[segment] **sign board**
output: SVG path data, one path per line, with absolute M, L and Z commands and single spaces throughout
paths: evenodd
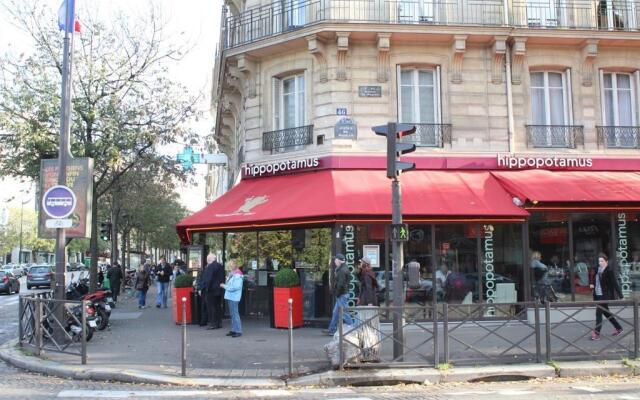
M 336 124 L 334 128 L 334 137 L 342 139 L 357 139 L 357 126 L 354 120 L 350 118 L 342 117 Z
M 66 219 L 62 218 L 64 219 L 47 219 L 45 224 L 46 228 L 51 229 L 62 228 L 64 229 L 71 228 L 72 224 L 72 220 L 70 219 Z
M 50 218 L 65 218 L 72 214 L 76 206 L 76 196 L 70 188 L 61 185 L 50 187 L 43 196 L 42 201 L 42 209 Z
M 374 270 L 380 267 L 379 262 L 380 246 L 378 245 L 363 245 L 363 257 L 369 258 L 371 262 L 371 266 Z
M 271 163 L 257 164 L 245 164 L 242 168 L 243 177 L 259 177 L 265 175 L 272 175 L 291 172 L 298 170 L 304 170 L 320 167 L 320 159 L 317 157 L 311 157 L 311 158 L 292 160 L 284 160 Z
M 408 241 L 409 237 L 409 233 L 408 224 L 392 224 L 391 227 L 391 240 L 394 241 L 400 241 L 404 242 Z
M 336 111 L 336 115 L 341 116 L 346 116 L 347 114 L 347 108 L 337 108 Z
M 382 95 L 382 90 L 381 86 L 359 86 L 358 91 L 359 97 L 381 97 Z
M 75 195 L 76 201 L 74 210 L 67 216 L 57 216 L 53 218 L 63 218 L 72 220 L 71 227 L 66 228 L 66 237 L 71 238 L 90 238 L 91 230 L 93 183 L 93 160 L 89 158 L 73 158 L 68 161 L 66 169 L 67 178 L 66 185 Z M 46 220 L 51 218 L 44 210 L 43 202 L 45 193 L 58 184 L 58 159 L 43 159 L 41 163 L 39 193 L 39 200 L 40 210 L 38 218 L 38 237 L 44 239 L 55 239 L 55 229 L 47 227 Z

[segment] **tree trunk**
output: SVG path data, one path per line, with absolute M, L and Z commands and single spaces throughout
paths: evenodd
M 98 217 L 98 199 L 96 195 L 97 191 L 95 182 L 94 180 L 93 187 L 92 216 L 92 220 L 90 244 L 91 257 L 90 270 L 90 292 L 93 293 L 97 290 L 97 279 L 98 275 L 97 271 L 98 261 L 98 224 L 99 226 Z

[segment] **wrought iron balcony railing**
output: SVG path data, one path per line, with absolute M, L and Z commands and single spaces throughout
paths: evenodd
M 607 148 L 640 148 L 640 126 L 597 126 L 597 138 L 598 146 L 603 146 Z
M 406 143 L 412 143 L 419 147 L 444 147 L 445 143 L 451 144 L 451 132 L 452 128 L 451 124 L 432 124 L 408 123 L 416 126 L 416 133 L 403 137 L 401 140 Z
M 527 146 L 542 148 L 576 148 L 577 145 L 584 145 L 584 139 L 583 126 L 565 125 L 526 125 L 527 139 Z
M 508 9 L 510 14 L 505 18 L 503 0 L 290 0 L 280 0 L 269 4 L 245 10 L 241 13 L 224 17 L 223 38 L 224 48 L 230 48 L 291 31 L 321 22 L 452 25 L 505 26 L 556 29 L 620 30 L 637 30 L 640 19 L 640 0 L 511 0 Z
M 263 135 L 263 140 L 262 147 L 264 151 L 270 151 L 271 153 L 301 150 L 306 145 L 313 144 L 313 125 L 309 125 L 299 127 L 284 129 L 276 131 L 266 132 Z

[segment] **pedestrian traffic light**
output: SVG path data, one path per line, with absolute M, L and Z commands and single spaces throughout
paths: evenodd
M 392 178 L 398 177 L 402 171 L 407 171 L 415 168 L 415 163 L 406 162 L 400 161 L 399 157 L 403 154 L 413 152 L 416 148 L 415 144 L 398 142 L 400 138 L 414 133 L 416 129 L 415 125 L 390 123 L 386 125 L 373 127 L 372 130 L 378 135 L 387 137 L 387 177 Z
M 100 234 L 100 238 L 104 241 L 109 241 L 111 238 L 111 227 L 112 227 L 111 223 L 106 222 L 108 223 L 101 223 Z

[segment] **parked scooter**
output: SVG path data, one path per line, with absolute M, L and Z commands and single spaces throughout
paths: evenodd
M 64 321 L 62 324 L 66 332 L 71 336 L 73 341 L 78 341 L 82 340 L 82 306 L 73 304 L 65 304 L 65 312 Z M 86 340 L 90 341 L 94 333 L 97 326 L 95 318 L 95 310 L 90 302 L 87 302 L 86 307 Z M 53 316 L 51 316 L 43 320 L 43 327 L 45 338 L 53 338 L 54 331 L 53 327 L 61 325 L 49 319 Z
M 84 280 L 79 280 L 75 282 L 71 282 L 67 287 L 66 296 L 67 300 L 86 300 L 90 301 L 94 310 L 96 324 L 98 330 L 102 330 L 107 329 L 111 312 L 111 307 L 109 304 L 108 296 L 112 293 L 109 291 L 98 291 L 92 294 L 87 294 L 88 290 L 88 286 Z

